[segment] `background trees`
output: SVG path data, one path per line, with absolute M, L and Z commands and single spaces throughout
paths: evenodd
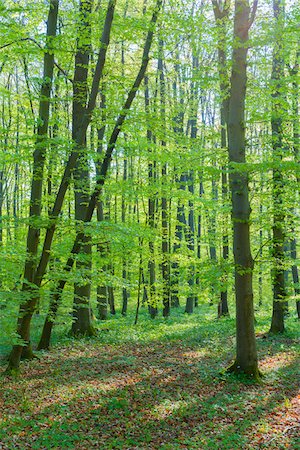
M 48 39 L 45 24 L 47 9 L 20 2 L 19 8 L 7 0 L 1 8 L 5 33 L 0 37 L 1 129 L 0 180 L 1 239 L 1 302 L 0 319 L 7 340 L 15 339 L 15 321 L 20 305 L 31 303 L 30 316 L 38 310 L 42 316 L 48 311 L 49 296 L 54 301 L 49 323 L 57 313 L 67 321 L 72 307 L 72 285 L 76 285 L 73 331 L 87 333 L 93 329 L 92 315 L 105 319 L 108 300 L 111 312 L 132 311 L 142 288 L 144 304 L 153 318 L 163 309 L 165 317 L 172 313 L 168 307 L 181 305 L 189 314 L 202 303 L 219 304 L 219 315 L 227 314 L 227 299 L 231 315 L 235 310 L 233 296 L 248 279 L 249 308 L 239 321 L 251 331 L 251 343 L 245 345 L 253 354 L 254 338 L 251 278 L 253 272 L 254 306 L 270 310 L 274 271 L 278 266 L 271 237 L 276 225 L 283 231 L 280 254 L 280 277 L 286 270 L 285 290 L 290 312 L 295 313 L 294 301 L 299 292 L 297 273 L 298 195 L 299 172 L 298 81 L 299 40 L 295 23 L 300 14 L 297 5 L 287 7 L 285 17 L 277 15 L 269 28 L 270 6 L 262 0 L 253 23 L 256 3 L 220 1 L 165 2 L 153 38 L 151 59 L 144 77 L 149 54 L 148 27 L 158 6 L 151 2 L 70 2 L 61 0 L 55 39 Z M 235 232 L 232 238 L 228 192 L 228 174 L 236 198 L 245 197 L 244 213 L 237 202 L 233 210 Z M 236 255 L 242 241 L 237 228 L 248 228 L 251 220 L 246 252 L 241 248 L 241 260 Z M 30 336 L 27 332 L 13 342 L 19 355 Z M 250 41 L 238 24 L 239 19 L 252 23 Z M 248 45 L 248 83 L 244 120 L 243 101 L 246 80 L 245 61 Z M 30 199 L 31 179 L 40 186 L 38 197 Z M 280 121 L 282 141 L 274 138 L 275 120 Z M 271 190 L 272 176 L 281 174 L 284 180 Z M 41 163 L 36 163 L 37 149 L 42 154 L 43 177 L 34 175 L 36 170 L 42 173 Z M 24 247 L 29 224 L 31 250 Z M 54 16 L 58 2 L 49 2 L 50 14 Z M 292 243 L 290 252 L 282 252 L 283 236 L 285 245 Z M 276 92 L 280 94 L 280 108 L 275 112 Z M 49 109 L 49 120 L 39 108 L 39 104 Z M 23 270 L 25 262 L 33 269 L 33 276 Z M 283 298 L 276 296 L 275 304 L 281 308 Z M 249 182 L 251 218 L 246 189 Z M 237 38 L 246 42 L 241 47 L 235 46 Z M 43 75 L 43 64 L 53 68 Z M 274 69 L 274 60 L 281 64 L 280 71 Z M 242 76 L 240 89 L 234 77 Z M 239 115 L 234 111 L 233 97 L 235 97 Z M 230 166 L 227 162 L 227 144 L 230 151 Z M 240 142 L 232 143 L 239 130 Z M 229 72 L 233 76 L 229 92 Z M 240 282 L 233 283 L 234 272 Z M 96 202 L 98 215 L 92 213 Z M 73 178 L 70 172 L 77 163 Z

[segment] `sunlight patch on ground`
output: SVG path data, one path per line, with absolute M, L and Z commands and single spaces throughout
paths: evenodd
M 173 401 L 168 399 L 165 399 L 160 403 L 156 405 L 150 413 L 149 416 L 156 419 L 160 420 L 165 418 L 176 413 L 180 415 L 180 412 L 185 411 L 189 405 L 190 407 L 190 401 L 182 400 Z

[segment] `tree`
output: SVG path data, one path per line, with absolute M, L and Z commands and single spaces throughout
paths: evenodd
M 33 358 L 32 348 L 30 342 L 30 324 L 39 296 L 38 287 L 34 285 L 34 280 L 37 264 L 37 256 L 40 233 L 40 226 L 39 219 L 41 212 L 41 206 L 44 168 L 48 141 L 48 131 L 50 100 L 50 94 L 52 86 L 54 64 L 53 39 L 56 36 L 59 4 L 58 0 L 51 0 L 50 2 L 47 23 L 47 38 L 44 59 L 44 68 L 43 79 L 40 92 L 39 113 L 39 118 L 36 139 L 31 187 L 30 209 L 29 213 L 30 221 L 27 236 L 27 244 L 26 257 L 22 290 L 25 299 L 20 307 L 17 329 L 17 333 L 22 341 L 15 345 L 11 354 L 9 367 L 13 368 L 17 368 L 23 349 L 23 357 L 28 358 Z M 25 343 L 24 350 L 22 344 Z
M 251 11 L 248 0 L 236 0 L 234 16 L 234 44 L 232 56 L 232 67 L 230 85 L 228 131 L 228 141 L 230 174 L 229 178 L 230 182 L 232 209 L 233 237 L 233 247 L 235 270 L 236 320 L 236 358 L 232 366 L 228 370 L 237 373 L 241 372 L 254 377 L 259 377 L 254 322 L 253 291 L 252 285 L 253 263 L 250 246 L 250 210 L 248 180 L 248 174 L 243 168 L 246 162 L 245 153 L 245 101 L 247 78 L 246 70 L 249 34 L 249 30 L 254 20 L 257 6 L 257 0 L 255 0 Z
M 214 14 L 217 26 L 218 36 L 218 68 L 220 81 L 221 101 L 220 111 L 221 127 L 221 148 L 227 148 L 227 132 L 229 109 L 229 79 L 227 71 L 226 42 L 226 34 L 229 17 L 231 2 L 231 0 L 225 0 L 222 6 L 216 0 L 212 0 Z M 218 317 L 229 315 L 227 292 L 227 286 L 221 289 L 221 294 L 218 306 Z M 227 262 L 229 254 L 228 241 L 228 233 L 225 217 L 224 224 L 222 254 L 224 264 Z M 226 204 L 228 192 L 228 183 L 227 179 L 226 166 L 222 165 L 222 196 L 223 204 Z M 226 272 L 223 277 L 227 278 Z M 225 285 L 227 282 L 226 278 Z
M 50 251 L 56 226 L 56 220 L 61 211 L 66 192 L 70 182 L 70 178 L 80 152 L 84 146 L 86 131 L 91 120 L 91 116 L 95 106 L 100 81 L 105 62 L 105 58 L 109 40 L 115 5 L 115 0 L 110 0 L 108 6 L 106 17 L 101 38 L 101 46 L 94 74 L 91 91 L 88 104 L 78 131 L 77 140 L 77 147 L 71 154 L 66 165 L 53 207 L 50 216 L 50 224 L 46 232 L 42 252 L 34 273 L 31 274 L 33 283 L 29 286 L 35 285 L 35 289 L 38 290 L 40 286 L 48 265 L 50 255 Z M 29 298 L 25 303 L 21 305 L 17 333 L 28 348 L 29 345 L 29 335 L 31 319 L 37 302 L 37 296 L 30 294 Z M 10 356 L 7 371 L 9 373 L 14 370 L 18 370 L 23 347 L 20 343 L 13 346 Z M 25 291 L 27 285 L 23 285 Z M 54 300 L 54 306 L 56 309 L 56 303 Z M 31 352 L 30 346 L 29 351 Z
M 138 90 L 144 77 L 150 57 L 149 55 L 153 38 L 154 32 L 153 26 L 156 24 L 162 1 L 158 0 L 152 16 L 143 51 L 141 66 L 133 84 L 128 93 L 127 97 L 116 121 L 110 136 L 104 157 L 94 189 L 88 203 L 84 220 L 85 224 L 91 222 L 92 216 L 107 176 L 114 149 L 123 124 L 126 118 Z M 57 285 L 53 292 L 53 298 L 51 304 L 53 307 L 46 319 L 43 330 L 39 348 L 49 348 L 51 333 L 54 321 L 61 298 L 63 290 L 67 281 L 66 276 L 57 282 Z M 78 230 L 68 259 L 63 269 L 64 276 L 70 272 L 74 265 L 76 256 L 80 251 L 85 234 L 84 229 Z M 40 344 L 43 342 L 44 347 Z M 109 8 L 108 13 L 109 16 Z
M 81 146 L 81 136 L 76 136 L 80 129 L 80 125 L 83 120 L 86 108 L 88 88 L 88 69 L 91 50 L 91 18 L 93 1 L 89 0 L 82 0 L 80 3 L 78 31 L 77 44 L 77 51 L 75 57 L 75 67 L 73 85 L 72 137 L 75 145 Z M 91 316 L 89 304 L 90 300 L 91 284 L 89 280 L 91 268 L 91 257 L 92 247 L 89 241 L 89 236 L 85 235 L 83 239 L 81 250 L 82 260 L 78 260 L 76 264 L 78 271 L 83 274 L 87 281 L 74 284 L 74 298 L 72 332 L 75 335 L 88 335 L 92 336 L 95 332 L 91 322 Z M 75 165 L 74 174 L 75 220 L 80 228 L 85 217 L 86 205 L 89 199 L 90 178 L 89 175 L 89 164 L 86 152 L 81 152 Z M 85 149 L 86 147 L 86 135 L 83 139 Z

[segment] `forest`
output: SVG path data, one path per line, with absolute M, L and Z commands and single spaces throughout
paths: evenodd
M 165 449 L 295 449 L 300 447 L 299 334 L 300 306 L 299 258 L 300 134 L 299 108 L 300 54 L 300 1 L 289 0 L 0 0 L 0 435 L 0 449 Z

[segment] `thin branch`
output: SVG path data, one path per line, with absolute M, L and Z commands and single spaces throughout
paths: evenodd
M 254 0 L 252 8 L 249 22 L 248 29 L 250 29 L 254 21 L 258 5 L 258 0 Z
M 260 254 L 261 250 L 268 244 L 272 241 L 272 238 L 271 238 L 269 239 L 268 239 L 261 245 L 256 254 L 254 258 L 253 259 L 254 263 L 255 262 Z
M 20 42 L 28 41 L 33 42 L 36 46 L 37 44 L 38 48 L 44 51 L 44 49 L 35 39 L 30 37 L 25 37 L 27 38 L 22 38 L 16 41 L 13 41 L 9 43 L 3 44 L 5 45 L 0 46 L 0 50 L 1 50 L 15 44 L 17 44 Z M 69 76 L 65 70 L 55 61 L 54 60 L 54 64 L 61 73 L 67 78 L 69 82 L 73 83 L 73 81 Z

